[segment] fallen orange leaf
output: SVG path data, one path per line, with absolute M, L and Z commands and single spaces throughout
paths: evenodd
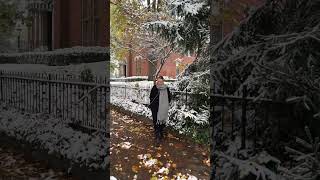
M 173 162 L 172 166 L 174 169 L 178 166 L 174 163 Z
M 139 169 L 139 167 L 135 165 L 132 166 L 132 170 L 134 173 L 138 173 Z

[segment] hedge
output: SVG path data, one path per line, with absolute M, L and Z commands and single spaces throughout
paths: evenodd
M 15 64 L 45 64 L 53 66 L 56 65 L 65 65 L 81 63 L 85 63 L 102 61 L 106 61 L 109 56 L 109 52 L 108 48 L 104 47 L 74 47 L 70 48 L 58 49 L 53 51 L 35 52 L 13 53 L 4 53 L 0 54 L 0 64 L 10 63 Z

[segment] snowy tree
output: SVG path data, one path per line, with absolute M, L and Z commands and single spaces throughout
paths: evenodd
M 319 64 L 317 60 L 320 54 L 318 52 L 319 44 L 319 13 L 314 9 L 319 6 L 319 2 L 306 0 L 284 2 L 280 1 L 267 1 L 267 3 L 249 16 L 241 25 L 238 30 L 227 36 L 212 50 L 216 54 L 213 58 L 213 67 L 214 79 L 220 81 L 228 82 L 229 86 L 227 89 L 230 93 L 238 91 L 244 85 L 248 85 L 250 91 L 260 97 L 267 97 L 279 100 L 286 100 L 301 103 L 305 109 L 317 117 L 320 102 L 319 91 Z
M 305 132 L 307 136 L 308 140 L 308 141 L 302 139 L 297 137 L 296 141 L 300 147 L 303 151 L 288 147 L 285 148 L 288 153 L 290 153 L 290 154 L 294 161 L 294 166 L 289 168 L 281 168 L 280 170 L 283 175 L 289 179 L 303 180 L 308 179 L 312 180 L 316 180 L 320 178 L 320 154 L 319 150 L 320 144 L 319 137 L 314 138 L 309 128 L 306 125 L 305 130 Z
M 225 37 L 217 44 L 210 48 L 212 55 L 212 78 L 214 81 L 223 82 L 227 93 L 234 93 L 238 92 L 246 85 L 250 93 L 259 98 L 264 97 L 295 104 L 293 109 L 290 121 L 286 126 L 289 130 L 292 123 L 298 120 L 299 127 L 295 127 L 288 136 L 298 135 L 303 129 L 303 125 L 310 125 L 310 132 L 318 135 L 319 129 L 318 119 L 320 106 L 319 87 L 319 64 L 317 60 L 319 57 L 319 40 L 320 35 L 319 26 L 319 1 L 304 0 L 290 1 L 270 0 L 250 14 L 235 31 Z M 265 143 L 261 147 L 270 150 L 283 148 L 288 142 L 283 142 L 282 136 L 278 135 L 275 138 L 279 139 L 278 147 L 267 147 Z M 271 121 L 281 122 L 280 118 L 276 116 L 272 116 Z M 270 136 L 264 135 L 264 137 L 259 137 L 275 142 Z M 284 156 L 284 154 L 277 151 L 276 156 Z M 273 129 L 275 125 L 269 124 L 268 129 Z M 283 109 L 273 109 L 269 114 Z M 306 175 L 310 175 L 309 170 L 305 169 Z M 305 162 L 301 162 L 303 167 L 307 166 Z
M 169 14 L 163 18 L 158 19 L 160 20 L 155 20 L 148 23 L 148 27 L 155 31 L 159 34 L 163 36 L 167 41 L 171 42 L 172 46 L 178 46 L 182 52 L 200 52 L 205 43 L 208 42 L 208 33 L 209 35 L 208 26 L 208 11 L 209 7 L 207 1 L 203 0 L 192 0 L 188 1 L 177 0 L 173 1 L 166 1 L 166 12 Z
M 10 1 L 1 0 L 0 3 L 0 40 L 1 38 L 0 47 L 0 51 L 4 52 L 12 50 L 12 48 L 10 42 L 10 38 L 12 37 L 14 30 L 15 25 L 18 18 L 19 13 L 18 15 L 16 4 L 14 2 Z
M 280 160 L 266 152 L 267 151 L 262 151 L 258 154 L 240 158 L 234 153 L 229 153 L 234 151 L 232 146 L 225 152 L 227 153 L 218 152 L 214 153 L 221 157 L 220 162 L 223 168 L 218 175 L 224 179 L 230 179 L 239 177 L 241 179 L 249 179 L 250 177 L 254 179 L 279 180 L 304 180 L 308 179 L 311 180 L 315 180 L 319 179 L 320 173 L 320 156 L 319 149 L 320 145 L 319 141 L 319 137 L 314 138 L 311 133 L 309 128 L 306 125 L 305 132 L 309 141 L 296 137 L 296 142 L 298 145 L 294 145 L 298 148 L 285 147 L 286 152 L 290 155 L 289 160 L 281 162 Z
M 140 56 L 142 60 L 148 61 L 149 65 L 149 74 L 148 79 L 152 81 L 157 74 L 158 74 L 165 63 L 166 59 L 170 56 L 174 49 L 170 45 L 168 42 L 164 41 L 164 39 L 158 35 L 154 33 L 149 31 L 144 24 L 152 19 L 157 18 L 158 16 L 162 17 L 165 15 L 163 13 L 159 12 L 161 3 L 159 0 L 155 7 L 154 4 L 152 6 L 154 10 L 152 11 L 147 7 L 145 7 L 143 3 L 139 1 L 132 1 L 128 2 L 118 1 L 113 2 L 111 7 L 113 14 L 111 21 L 113 27 L 110 32 L 115 36 L 112 36 L 112 46 L 118 59 L 125 59 L 134 55 Z

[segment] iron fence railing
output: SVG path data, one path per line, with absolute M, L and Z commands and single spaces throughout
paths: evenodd
M 211 148 L 213 150 L 211 154 L 212 176 L 215 180 L 220 178 L 215 176 L 216 168 L 218 167 L 217 162 L 217 158 L 214 152 L 219 151 L 225 151 L 223 143 L 230 139 L 235 142 L 235 137 L 240 137 L 240 146 L 236 151 L 238 152 L 242 149 L 251 148 L 255 154 L 260 148 L 265 148 L 266 142 L 265 143 L 266 138 L 262 138 L 264 133 L 272 128 L 272 131 L 278 134 L 282 133 L 287 128 L 283 126 L 283 122 L 279 122 L 280 118 L 290 120 L 292 117 L 292 106 L 284 101 L 276 101 L 271 98 L 260 98 L 251 94 L 246 86 L 241 87 L 236 93 L 227 93 L 223 86 L 218 87 L 215 84 L 211 90 L 210 99 L 210 126 L 212 130 L 210 136 L 212 137 Z M 275 119 L 270 118 L 271 115 L 278 117 Z
M 131 85 L 121 84 L 123 85 L 116 84 L 112 84 L 110 85 L 111 93 L 111 97 L 114 97 L 123 99 L 127 99 L 131 101 L 146 105 L 149 104 L 150 99 L 149 98 L 150 92 L 152 87 L 135 87 Z M 172 99 L 175 101 L 180 101 L 180 105 L 186 105 L 184 106 L 189 107 L 191 106 L 198 101 L 202 100 L 201 104 L 205 104 L 206 102 L 204 101 L 208 100 L 208 98 L 205 94 L 201 94 L 189 92 L 187 90 L 185 91 L 179 91 L 172 89 L 170 89 L 172 95 Z
M 81 82 L 80 79 L 69 78 L 65 75 L 52 74 L 13 72 L 0 71 L 0 94 L 1 102 L 8 106 L 13 107 L 25 112 L 34 113 L 46 113 L 61 119 L 66 123 L 68 123 L 85 128 L 89 130 L 107 132 L 108 123 L 107 125 L 109 94 L 110 90 L 106 78 L 98 77 L 92 82 Z

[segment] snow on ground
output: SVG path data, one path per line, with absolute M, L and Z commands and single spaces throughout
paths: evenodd
M 111 84 L 109 85 L 114 86 L 120 86 L 133 87 L 146 88 L 151 89 L 153 85 L 153 81 L 144 81 L 128 82 L 117 82 L 113 81 L 109 83 Z
M 0 130 L 8 135 L 16 138 L 19 140 L 23 140 L 45 149 L 49 150 L 49 154 L 54 153 L 58 153 L 76 163 L 95 169 L 105 168 L 109 160 L 107 152 L 108 146 L 107 140 L 105 136 L 94 134 L 96 135 L 90 135 L 74 130 L 63 122 L 62 121 L 43 114 L 23 114 L 13 109 L 8 109 L 4 106 L 0 105 L 1 110 L 0 113 Z
M 128 77 L 124 77 L 110 78 L 112 81 L 130 81 L 138 79 L 138 80 L 145 81 L 148 79 L 148 76 L 132 76 Z M 163 76 L 165 80 L 173 80 L 171 81 L 177 80 L 177 79 L 166 76 Z
M 150 109 L 142 104 L 136 103 L 133 102 L 128 99 L 116 98 L 118 97 L 111 96 L 111 103 L 116 106 L 124 108 L 124 109 L 136 114 L 141 115 L 147 117 L 151 119 L 152 117 Z
M 57 73 L 76 74 L 80 74 L 80 71 L 86 67 L 87 67 L 92 70 L 93 74 L 102 76 L 106 76 L 107 74 L 107 61 L 102 61 L 100 62 L 76 64 L 75 64 L 64 66 L 50 66 L 42 64 L 1 64 L 0 66 L 0 70 L 10 71 L 17 72 L 24 72 L 43 73 Z
M 149 99 L 149 95 L 153 85 L 153 81 L 137 81 L 135 82 L 110 82 L 111 92 L 111 97 L 115 97 L 125 99 L 129 99 L 129 100 L 143 104 L 148 104 L 150 100 Z M 176 90 L 171 86 L 173 86 L 173 82 L 166 82 L 172 92 L 173 91 Z
M 111 110 L 112 122 L 111 127 L 110 152 L 111 164 L 110 175 L 120 179 L 186 179 L 190 178 L 197 179 L 208 179 L 210 170 L 210 166 L 208 162 L 209 151 L 206 146 L 201 146 L 181 136 L 174 134 L 169 131 L 166 131 L 164 141 L 162 141 L 159 147 L 154 147 L 154 130 L 151 123 L 148 123 L 137 118 L 131 117 L 115 110 Z
M 150 102 L 149 96 L 151 89 L 153 85 L 153 81 L 138 81 L 134 82 L 110 82 L 111 99 L 111 103 L 115 105 L 123 108 L 133 113 L 147 117 L 151 119 L 151 111 L 146 105 Z M 179 98 L 174 97 L 172 101 L 171 106 L 169 112 L 170 117 L 167 123 L 167 125 L 172 127 L 177 130 L 181 133 L 186 133 L 187 130 L 184 127 L 188 120 L 198 125 L 208 124 L 209 114 L 209 109 L 204 109 L 200 111 L 200 112 L 185 106 L 183 102 L 180 102 Z M 168 86 L 170 88 L 171 92 L 176 91 L 175 82 L 165 82 Z
M 112 85 L 115 86 L 121 86 L 134 87 L 138 87 L 144 89 L 148 89 L 152 90 L 151 89 L 154 84 L 153 81 L 151 81 L 143 80 L 143 81 L 127 82 L 121 82 L 111 81 L 110 83 L 111 87 Z M 172 87 L 174 83 L 175 82 L 166 82 L 164 83 L 170 87 Z
M 209 111 L 208 110 L 204 110 L 201 112 L 197 112 L 192 109 L 188 109 L 184 106 L 180 107 L 176 103 L 172 103 L 170 108 L 169 111 L 169 119 L 167 123 L 168 126 L 170 126 L 181 133 L 181 134 L 185 133 L 186 129 L 183 128 L 186 122 L 186 119 L 190 119 L 196 124 L 208 124 Z M 120 98 L 115 96 L 111 96 L 111 104 L 122 108 L 135 114 L 141 115 L 150 119 L 152 119 L 152 117 L 151 110 L 146 106 L 140 103 L 136 102 L 132 102 L 132 99 L 126 98 L 128 99 Z

